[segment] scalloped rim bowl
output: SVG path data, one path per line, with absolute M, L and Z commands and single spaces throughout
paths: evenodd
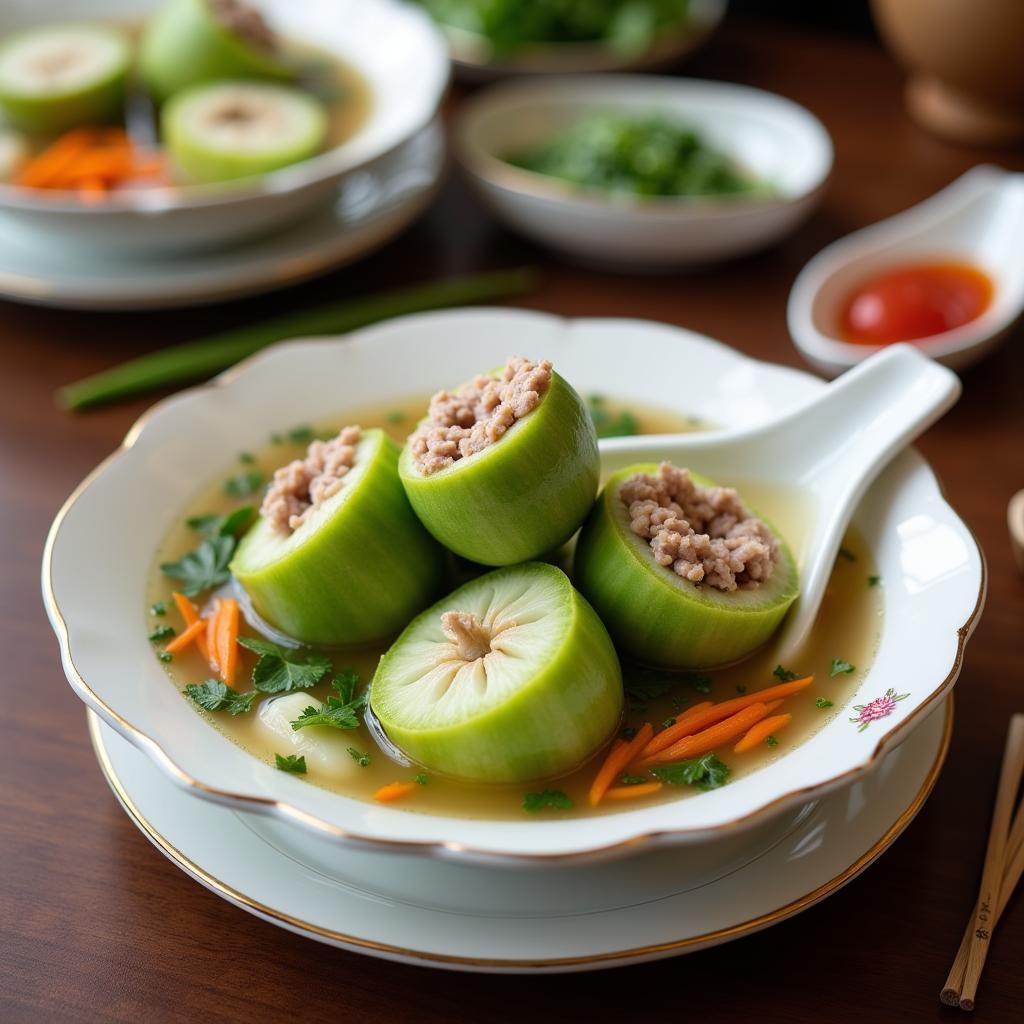
M 155 252 L 226 243 L 290 221 L 328 197 L 346 175 L 390 153 L 433 120 L 447 88 L 451 68 L 446 41 L 426 12 L 400 0 L 262 0 L 260 5 L 272 26 L 287 38 L 310 43 L 348 62 L 366 78 L 372 93 L 366 119 L 349 139 L 315 157 L 239 184 L 140 189 L 116 195 L 99 204 L 85 204 L 60 194 L 37 196 L 30 190 L 0 183 L 0 215 L 41 232 L 58 231 L 64 241 Z M 44 13 L 38 4 L 12 4 L 0 13 L 0 34 L 46 21 L 141 20 L 160 6 L 159 0 L 62 0 L 47 4 Z M 388 47 L 376 45 L 386 36 Z
M 619 854 L 658 842 L 694 842 L 749 824 L 845 784 L 867 769 L 952 686 L 985 596 L 984 559 L 970 531 L 943 499 L 934 475 L 916 451 L 906 450 L 878 478 L 854 515 L 883 577 L 886 618 L 875 663 L 860 679 L 856 699 L 864 704 L 893 687 L 910 695 L 863 732 L 842 713 L 778 762 L 716 791 L 644 808 L 569 820 L 484 821 L 422 814 L 350 799 L 277 771 L 235 745 L 199 716 L 170 684 L 146 640 L 145 583 L 159 541 L 201 482 L 224 472 L 236 452 L 295 422 L 335 418 L 347 408 L 422 394 L 466 378 L 483 366 L 499 364 L 510 352 L 549 358 L 580 391 L 679 408 L 682 381 L 699 365 L 702 387 L 686 398 L 685 411 L 708 421 L 749 427 L 810 399 L 824 384 L 807 374 L 750 359 L 693 332 L 641 320 L 565 319 L 532 312 L 482 309 L 433 313 L 398 319 L 336 339 L 298 341 L 272 347 L 212 382 L 161 401 L 132 428 L 121 447 L 86 478 L 57 515 L 47 540 L 42 569 L 44 599 L 71 686 L 90 708 L 154 759 L 173 780 L 197 796 L 239 809 L 269 814 L 345 842 L 472 861 L 524 865 Z M 643 352 L 657 372 L 638 359 L 623 359 L 623 352 Z M 96 580 L 104 580 L 104 601 L 95 601 Z

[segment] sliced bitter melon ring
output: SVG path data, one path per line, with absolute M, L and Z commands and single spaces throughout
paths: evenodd
M 603 624 L 560 569 L 541 563 L 529 563 L 496 570 L 468 583 L 418 616 L 382 658 L 371 685 L 371 708 L 389 740 L 410 759 L 438 773 L 476 782 L 511 783 L 554 777 L 572 770 L 593 754 L 618 726 L 623 706 L 621 671 L 615 651 Z
M 241 541 L 230 568 L 259 615 L 277 630 L 303 643 L 337 646 L 355 646 L 386 639 L 398 633 L 440 590 L 444 554 L 413 514 L 397 476 L 398 447 L 379 429 L 364 431 L 356 447 L 354 463 L 339 489 L 292 531 L 282 531 L 264 514 Z
M 57 134 L 73 127 L 110 121 L 120 116 L 123 110 L 125 81 L 131 60 L 130 44 L 125 34 L 110 26 L 87 24 L 54 24 L 30 29 L 7 38 L 0 45 L 0 108 L 11 125 L 33 134 Z
M 323 104 L 314 97 L 296 88 L 268 83 L 232 81 L 198 86 L 176 94 L 163 108 L 161 118 L 163 137 L 174 164 L 191 182 L 208 183 L 258 176 L 315 156 L 322 148 L 327 134 L 327 115 Z
M 649 542 L 631 530 L 629 511 L 619 494 L 622 484 L 638 473 L 657 473 L 656 464 L 629 466 L 610 477 L 580 535 L 573 568 L 576 584 L 601 616 L 621 653 L 644 664 L 687 670 L 717 667 L 741 660 L 769 640 L 799 592 L 798 572 L 788 545 L 781 543 L 778 560 L 770 577 L 755 587 L 727 592 L 710 585 L 696 585 L 655 561 Z M 694 481 L 706 487 L 711 483 L 694 475 Z

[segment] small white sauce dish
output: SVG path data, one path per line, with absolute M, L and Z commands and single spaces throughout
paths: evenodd
M 450 79 L 446 40 L 422 9 L 396 0 L 263 0 L 257 5 L 272 28 L 287 40 L 312 45 L 354 67 L 367 81 L 371 95 L 369 113 L 354 134 L 340 144 L 308 160 L 242 183 L 126 190 L 91 205 L 58 193 L 38 195 L 35 191 L 0 183 L 0 216 L 14 228 L 32 232 L 64 246 L 153 255 L 176 253 L 233 243 L 293 222 L 335 194 L 342 179 L 396 149 L 432 122 Z M 0 9 L 0 36 L 45 22 L 141 22 L 160 6 L 160 0 L 52 0 L 44 5 L 21 0 Z
M 670 408 L 739 430 L 756 427 L 819 398 L 827 386 L 809 374 L 755 361 L 707 338 L 665 324 L 615 319 L 566 320 L 527 311 L 472 309 L 403 317 L 339 338 L 299 341 L 272 347 L 205 386 L 190 389 L 159 403 L 131 429 L 121 448 L 88 477 L 56 516 L 45 550 L 42 571 L 44 599 L 71 686 L 85 703 L 147 755 L 179 786 L 197 798 L 302 826 L 338 843 L 471 862 L 523 866 L 620 855 L 661 844 L 698 842 L 734 834 L 854 781 L 921 722 L 950 690 L 960 670 L 965 646 L 984 604 L 985 572 L 982 555 L 970 532 L 942 496 L 932 471 L 913 448 L 900 452 L 859 500 L 853 518 L 883 582 L 884 620 L 874 661 L 858 678 L 853 709 L 838 708 L 813 736 L 768 766 L 709 793 L 646 807 L 584 818 L 487 820 L 411 812 L 396 805 L 373 805 L 318 787 L 260 761 L 203 720 L 169 681 L 146 636 L 145 594 L 154 551 L 200 482 L 222 474 L 237 452 L 296 422 L 322 422 L 355 407 L 392 402 L 452 385 L 514 352 L 548 357 L 581 392 Z M 682 440 L 678 434 L 645 438 L 649 456 L 668 455 Z M 600 443 L 606 469 L 627 441 L 614 438 Z M 885 705 L 867 727 L 856 712 Z M 700 366 L 701 388 L 680 387 Z M 781 471 L 782 450 L 763 478 Z M 103 579 L 103 602 L 96 601 L 96 579 Z
M 989 276 L 995 288 L 991 304 L 978 318 L 945 333 L 912 341 L 922 351 L 952 369 L 962 370 L 980 360 L 1002 341 L 1024 307 L 1024 264 L 1020 259 L 1020 240 L 1024 232 L 1024 174 L 1008 172 L 995 166 L 978 165 L 930 198 L 900 213 L 833 242 L 814 257 L 799 274 L 790 293 L 787 312 L 789 331 L 796 346 L 811 366 L 832 377 L 884 347 L 851 343 L 840 339 L 840 319 L 846 302 L 859 285 L 886 269 L 912 263 L 954 261 L 972 264 Z
M 484 199 L 504 224 L 536 241 L 586 261 L 642 269 L 704 264 L 736 257 L 768 246 L 792 232 L 814 209 L 833 162 L 832 143 L 823 125 L 806 110 L 786 99 L 764 91 L 725 83 L 655 76 L 596 75 L 525 79 L 496 85 L 472 97 L 464 106 L 454 134 L 457 155 Z M 697 131 L 705 143 L 728 155 L 759 181 L 771 184 L 775 194 L 765 198 L 672 197 L 637 198 L 607 195 L 517 167 L 507 160 L 536 146 L 595 109 L 642 115 L 661 114 Z
M 616 72 L 653 70 L 670 66 L 701 47 L 724 17 L 728 0 L 690 0 L 685 21 L 659 34 L 650 47 L 638 53 L 624 53 L 602 43 L 562 43 L 534 44 L 507 56 L 495 56 L 489 42 L 479 34 L 447 26 L 443 29 L 450 42 L 454 67 L 459 79 L 469 82 L 486 82 L 513 75 Z

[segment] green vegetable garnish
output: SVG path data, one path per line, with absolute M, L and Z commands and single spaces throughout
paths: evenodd
M 766 737 L 766 742 L 769 747 L 774 747 L 778 745 L 778 740 L 774 735 L 770 735 Z
M 797 677 L 797 673 L 785 668 L 781 664 L 777 665 L 772 674 L 783 682 L 787 682 L 795 680 Z
M 483 36 L 498 57 L 534 44 L 598 42 L 627 55 L 640 53 L 649 48 L 660 33 L 682 23 L 688 15 L 689 0 L 529 0 L 525 3 L 520 0 L 419 0 L 436 19 L 446 25 Z
M 238 643 L 259 655 L 252 677 L 255 688 L 264 693 L 283 693 L 312 687 L 331 670 L 331 662 L 326 656 L 313 652 L 303 653 L 293 650 L 287 650 L 265 640 L 249 637 L 239 637 Z
M 413 781 L 418 785 L 423 786 L 427 785 L 429 781 L 429 777 L 425 773 L 420 773 L 415 775 Z
M 238 460 L 243 464 L 253 464 L 256 460 L 254 455 L 248 452 L 243 451 L 238 454 Z
M 640 433 L 640 425 L 635 415 L 627 410 L 622 410 L 617 416 L 613 416 L 606 407 L 604 396 L 592 395 L 587 398 L 588 409 L 596 431 L 599 438 L 604 438 L 635 435 Z
M 559 179 L 584 189 L 596 190 L 615 197 L 730 197 L 761 198 L 770 190 L 737 168 L 732 159 L 708 146 L 697 133 L 664 114 L 630 114 L 609 110 L 587 113 L 529 152 L 511 155 L 510 163 L 533 172 Z
M 186 596 L 192 597 L 212 588 L 226 583 L 230 577 L 227 567 L 233 554 L 236 542 L 233 536 L 219 535 L 213 538 L 204 540 L 195 550 L 186 554 L 176 562 L 163 563 L 158 567 L 163 574 L 180 581 L 180 590 Z
M 619 781 L 621 785 L 626 785 L 626 786 L 643 784 L 648 782 L 649 780 L 646 776 L 638 775 L 627 775 L 622 776 Z
M 212 539 L 221 536 L 235 536 L 247 527 L 255 514 L 255 509 L 251 506 L 245 506 L 234 511 L 228 515 L 222 516 L 211 514 L 200 516 L 190 517 L 185 521 L 189 527 L 208 539 Z
M 158 660 L 163 663 L 168 663 L 172 662 L 174 657 L 173 654 L 165 651 L 158 653 Z
M 524 798 L 523 807 L 527 812 L 532 813 L 547 808 L 562 810 L 568 810 L 574 808 L 574 802 L 563 791 L 549 789 L 541 792 L 527 793 Z
M 344 333 L 386 319 L 426 310 L 490 300 L 533 289 L 538 277 L 529 267 L 457 278 L 293 313 L 152 353 L 61 388 L 57 394 L 58 404 L 65 408 L 77 410 L 161 388 L 210 377 L 271 344 L 286 338 Z
M 215 712 L 226 710 L 233 716 L 250 711 L 257 692 L 253 690 L 242 693 L 238 693 L 219 680 L 211 679 L 202 684 L 189 684 L 183 691 L 193 702 L 206 711 Z
M 226 494 L 236 497 L 247 497 L 256 493 L 264 483 L 264 475 L 260 471 L 252 470 L 232 476 L 225 481 L 224 488 Z
M 387 414 L 386 420 L 390 424 L 398 424 L 404 422 L 407 417 L 405 412 L 401 410 L 393 410 Z
M 825 709 L 834 706 L 832 701 L 823 697 L 817 697 L 815 700 L 815 706 L 819 709 Z
M 304 755 L 298 755 L 292 754 L 284 756 L 275 752 L 274 756 L 276 768 L 283 771 L 304 774 L 307 772 L 307 768 Z
M 857 561 L 857 556 L 849 549 L 845 547 L 840 547 L 837 554 L 842 558 L 850 562 L 854 562 Z
M 297 730 L 310 726 L 324 726 L 343 729 L 353 729 L 359 726 L 359 714 L 366 706 L 366 695 L 355 696 L 354 691 L 359 677 L 349 668 L 330 683 L 339 696 L 329 696 L 324 706 L 319 709 L 312 706 L 306 708 L 297 720 L 291 722 L 292 729 Z
M 706 695 L 711 693 L 712 685 L 712 680 L 710 676 L 700 673 L 695 673 L 687 676 L 686 678 L 690 685 L 697 693 Z
M 290 443 L 297 444 L 308 444 L 314 437 L 314 430 L 309 426 L 302 425 L 292 428 L 286 432 L 285 436 Z
M 849 674 L 855 672 L 855 666 L 844 660 L 836 658 L 831 661 L 830 676 L 835 677 L 842 674 Z
M 371 763 L 371 758 L 369 754 L 361 751 L 354 747 L 348 747 L 347 751 L 360 767 L 368 767 Z
M 157 642 L 170 639 L 175 636 L 176 631 L 172 626 L 164 624 L 156 627 L 148 636 L 149 642 Z
M 165 615 L 167 610 L 165 601 L 159 600 L 150 605 L 150 614 L 154 616 L 161 616 Z
M 713 753 L 708 753 L 699 758 L 677 762 L 652 768 L 652 775 L 664 782 L 674 785 L 693 785 L 705 791 L 718 788 L 728 781 L 731 769 Z
M 676 719 L 671 717 L 666 719 L 661 723 L 663 728 L 667 728 L 675 724 L 676 724 Z
M 878 586 L 881 581 L 881 577 L 877 575 L 872 575 L 868 577 L 868 583 L 869 587 L 874 587 Z

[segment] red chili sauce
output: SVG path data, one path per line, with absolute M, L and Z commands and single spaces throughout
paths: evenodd
M 881 345 L 929 337 L 947 332 L 979 317 L 990 305 L 994 289 L 991 277 L 973 265 L 954 262 L 924 262 L 893 267 L 865 281 L 850 296 L 842 312 L 841 327 L 843 339 L 856 344 Z

